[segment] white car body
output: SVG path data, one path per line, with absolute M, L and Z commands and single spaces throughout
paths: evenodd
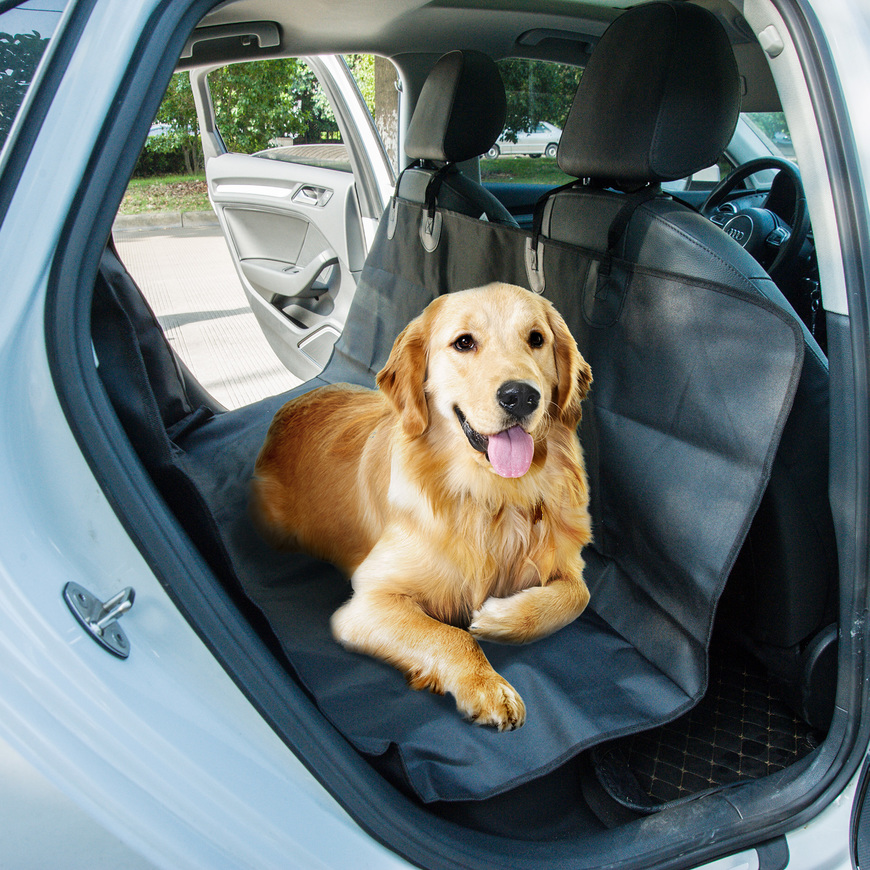
M 516 132 L 516 142 L 509 138 L 501 137 L 486 156 L 492 158 L 501 155 L 513 155 L 538 156 L 544 155 L 551 158 L 555 157 L 562 130 L 550 123 L 541 121 L 537 124 L 533 130 Z

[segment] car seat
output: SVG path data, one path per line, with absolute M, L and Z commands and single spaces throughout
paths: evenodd
M 297 681 L 332 726 L 396 785 L 425 802 L 483 800 L 546 774 L 590 746 L 672 720 L 695 706 L 705 690 L 710 627 L 723 585 L 770 474 L 770 463 L 795 392 L 805 348 L 793 316 L 752 287 L 734 286 L 730 266 L 700 278 L 685 276 L 680 257 L 652 269 L 620 259 L 624 252 L 611 214 L 597 218 L 604 231 L 604 253 L 545 237 L 556 225 L 544 204 L 537 244 L 528 232 L 434 203 L 395 196 L 364 265 L 345 331 L 322 375 L 289 393 L 221 414 L 191 398 L 171 413 L 159 411 L 176 392 L 159 383 L 179 377 L 171 364 L 149 365 L 142 333 L 157 328 L 152 315 L 143 311 L 127 277 L 107 251 L 96 286 L 92 326 L 99 370 L 119 417 L 158 488 L 226 588 L 246 598 L 247 613 L 268 623 L 259 637 L 284 658 L 288 681 Z M 322 384 L 344 381 L 371 386 L 398 331 L 436 295 L 497 280 L 526 283 L 526 253 L 535 252 L 546 291 L 569 321 L 597 379 L 584 406 L 583 441 L 592 482 L 597 541 L 584 552 L 594 600 L 572 625 L 532 645 L 488 645 L 491 663 L 520 691 L 533 715 L 511 738 L 461 722 L 451 699 L 407 690 L 400 673 L 377 661 L 345 651 L 329 634 L 329 617 L 350 592 L 345 580 L 333 567 L 304 555 L 276 552 L 259 538 L 247 514 L 247 493 L 255 457 L 274 413 L 285 400 Z M 640 195 L 613 193 L 632 240 L 638 217 L 647 213 L 649 190 Z M 442 237 L 434 249 L 426 248 L 419 230 L 431 214 L 441 219 Z M 656 468 L 674 468 L 673 455 L 685 463 L 687 474 L 661 477 Z M 657 329 L 667 333 L 656 358 L 651 353 Z M 697 377 L 676 377 L 698 359 Z M 729 353 L 733 345 L 752 354 Z
M 404 149 L 412 164 L 401 174 L 396 187 L 397 197 L 413 202 L 431 204 L 430 214 L 434 214 L 434 205 L 459 213 L 497 223 L 515 226 L 517 222 L 499 200 L 481 185 L 465 176 L 455 164 L 485 154 L 503 131 L 506 114 L 505 89 L 497 66 L 491 58 L 479 52 L 457 50 L 443 55 L 431 70 L 423 86 L 408 128 Z
M 530 279 L 540 284 L 543 272 L 538 257 L 541 238 L 606 254 L 596 274 L 588 276 L 583 318 L 593 325 L 619 308 L 620 284 L 604 275 L 611 263 L 632 264 L 633 268 L 680 274 L 694 282 L 723 284 L 754 295 L 793 314 L 803 333 L 804 360 L 795 398 L 772 463 L 770 480 L 727 587 L 726 602 L 739 617 L 744 641 L 796 689 L 796 703 L 805 717 L 823 727 L 833 704 L 832 657 L 836 647 L 835 611 L 837 568 L 832 518 L 827 496 L 828 458 L 828 373 L 826 357 L 784 297 L 756 260 L 717 226 L 692 209 L 661 192 L 660 182 L 679 179 L 715 163 L 731 138 L 738 116 L 740 99 L 739 75 L 725 30 L 710 12 L 692 4 L 664 2 L 643 5 L 621 15 L 602 37 L 585 70 L 562 135 L 557 158 L 561 170 L 579 181 L 560 189 L 538 204 L 537 235 L 528 245 Z M 547 292 L 563 313 L 570 303 L 557 297 L 570 286 L 548 281 Z M 669 323 L 650 324 L 661 329 L 679 329 L 680 311 L 674 310 Z M 723 322 L 722 342 L 729 342 L 730 325 Z M 735 346 L 735 352 L 750 353 L 752 349 Z

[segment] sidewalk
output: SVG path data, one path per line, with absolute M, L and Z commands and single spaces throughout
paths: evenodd
M 209 212 L 196 213 L 168 213 L 121 217 L 116 220 L 114 236 L 119 255 L 153 309 L 171 344 L 204 387 L 227 408 L 235 408 L 290 389 L 301 382 L 280 363 L 264 337 L 248 304 L 215 215 Z

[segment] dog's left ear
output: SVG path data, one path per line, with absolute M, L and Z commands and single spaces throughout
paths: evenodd
M 554 334 L 555 340 L 554 354 L 556 363 L 558 382 L 554 398 L 559 413 L 559 417 L 567 426 L 576 427 L 582 416 L 581 403 L 588 393 L 593 380 L 590 366 L 579 352 L 576 342 L 560 314 L 553 308 L 548 313 L 549 324 Z
M 402 427 L 409 436 L 416 437 L 422 434 L 428 426 L 428 410 L 424 388 L 427 364 L 427 333 L 422 315 L 410 323 L 396 339 L 387 362 L 376 378 L 377 385 L 391 401 L 401 416 Z

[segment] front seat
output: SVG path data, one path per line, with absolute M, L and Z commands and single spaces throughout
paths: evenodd
M 558 190 L 539 204 L 535 238 L 529 242 L 530 280 L 533 286 L 543 273 L 536 259 L 538 237 L 606 254 L 603 262 L 622 261 L 639 268 L 747 291 L 791 312 L 803 332 L 804 360 L 792 409 L 783 427 L 768 485 L 725 590 L 739 616 L 743 638 L 778 675 L 794 686 L 797 704 L 806 718 L 823 727 L 832 710 L 833 690 L 830 669 L 836 649 L 837 564 L 832 520 L 827 493 L 829 436 L 828 371 L 825 355 L 760 265 L 715 224 L 661 192 L 660 183 L 686 177 L 716 162 L 732 136 L 740 109 L 740 83 L 734 56 L 726 32 L 712 13 L 692 3 L 656 2 L 633 8 L 619 17 L 600 40 L 584 72 L 561 139 L 557 160 L 562 171 L 580 181 Z M 608 316 L 618 306 L 600 287 L 584 317 Z M 545 288 L 558 307 L 560 288 Z M 677 316 L 669 326 L 650 324 L 650 328 L 679 328 Z M 729 323 L 722 323 L 723 343 L 729 340 Z
M 416 203 L 430 203 L 444 209 L 497 223 L 515 226 L 516 221 L 500 201 L 481 185 L 463 175 L 456 164 L 485 154 L 503 131 L 506 115 L 506 99 L 504 86 L 496 63 L 482 52 L 456 50 L 443 55 L 431 70 L 420 93 L 407 133 L 404 150 L 413 163 L 401 174 L 396 190 L 398 197 Z

